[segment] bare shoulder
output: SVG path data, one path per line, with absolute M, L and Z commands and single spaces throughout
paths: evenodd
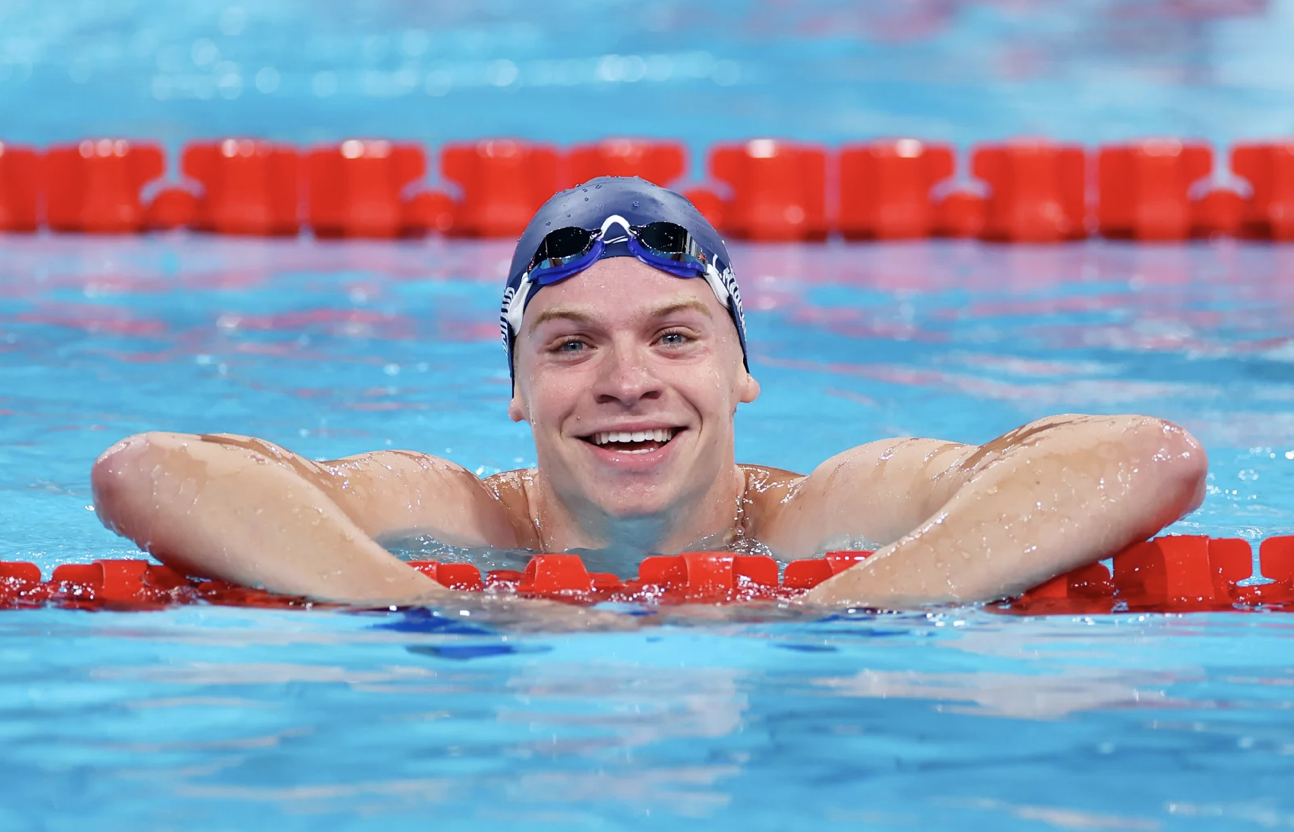
M 789 499 L 797 493 L 806 479 L 805 475 L 772 467 L 741 463 L 738 467 L 745 478 L 742 502 L 743 533 L 770 545 L 769 536 L 775 533 Z
M 535 468 L 507 471 L 492 475 L 483 480 L 483 485 L 506 513 L 516 538 L 515 546 L 532 549 L 537 551 L 543 547 L 533 519 L 534 514 L 531 509 L 531 493 L 537 472 Z
M 429 454 L 407 450 L 380 450 L 312 464 L 326 472 L 334 493 L 350 493 L 341 499 L 352 504 L 358 502 L 369 517 L 382 519 L 372 534 L 384 536 L 414 532 L 430 533 L 446 543 L 470 546 L 517 546 L 514 520 L 509 501 L 497 486 L 458 464 Z
M 762 509 L 758 537 L 777 553 L 790 557 L 806 557 L 829 549 L 879 546 L 898 538 L 931 513 L 931 484 L 937 484 L 944 473 L 957 470 L 973 446 L 930 439 L 900 438 L 881 440 L 854 447 L 824 461 L 807 476 L 772 477 Z
M 157 432 L 129 437 L 111 448 L 97 462 L 92 476 L 97 494 L 108 504 L 117 485 L 152 476 L 153 471 L 164 470 L 181 481 L 192 478 L 194 483 L 268 465 L 288 469 L 303 483 L 299 498 L 306 501 L 330 500 L 368 535 L 379 538 L 423 532 L 455 545 L 514 545 L 515 536 L 508 515 L 496 492 L 470 471 L 453 462 L 413 450 L 380 450 L 332 460 L 312 460 L 265 439 L 229 434 L 195 435 Z

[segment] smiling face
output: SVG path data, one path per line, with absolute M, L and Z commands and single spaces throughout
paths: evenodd
M 611 518 L 624 519 L 683 512 L 723 491 L 734 470 L 733 417 L 738 403 L 754 401 L 760 387 L 745 370 L 736 328 L 704 279 L 677 279 L 627 256 L 600 260 L 586 271 L 541 291 L 529 305 L 515 348 L 516 383 L 509 416 L 530 423 L 536 444 L 539 475 L 566 509 L 576 515 L 592 511 Z

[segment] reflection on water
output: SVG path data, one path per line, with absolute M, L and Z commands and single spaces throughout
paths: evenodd
M 603 608 L 598 621 L 539 618 L 477 599 L 437 611 L 281 613 L 197 607 L 135 615 L 43 610 L 0 615 L 0 772 L 12 794 L 45 798 L 0 804 L 0 828 L 97 827 L 317 828 L 381 822 L 386 829 L 478 829 L 524 823 L 643 830 L 695 819 L 713 828 L 810 829 L 861 822 L 884 828 L 956 829 L 983 822 L 1005 829 L 1190 823 L 1201 829 L 1260 822 L 1233 807 L 1261 804 L 1264 818 L 1288 818 L 1294 806 L 1268 786 L 1294 778 L 1289 625 L 1278 615 L 1017 619 L 978 610 L 823 618 L 773 605 L 671 609 L 646 617 Z M 409 448 L 445 456 L 483 474 L 534 464 L 529 431 L 505 419 L 509 377 L 494 327 L 505 244 L 444 241 L 388 246 L 176 237 L 7 239 L 0 267 L 0 550 L 42 564 L 139 555 L 94 520 L 86 480 L 91 460 L 116 438 L 141 430 L 230 431 L 264 436 L 315 459 L 380 448 Z M 979 442 L 1054 409 L 1143 411 L 1175 419 L 1202 437 L 1213 461 L 1208 499 L 1179 529 L 1259 538 L 1294 528 L 1294 377 L 1288 373 L 1294 315 L 1290 252 L 1275 246 L 1132 247 L 1099 243 L 1033 249 L 938 243 L 894 246 L 745 246 L 734 250 L 750 302 L 751 362 L 764 394 L 738 415 L 738 458 L 800 471 L 863 441 L 905 433 Z M 397 541 L 405 557 L 479 560 L 485 568 L 522 568 L 530 553 L 451 550 L 429 539 Z M 643 552 L 582 553 L 593 570 L 631 574 Z
M 1167 829 L 1177 817 L 1256 822 L 1260 813 L 1240 811 L 1241 801 L 1266 795 L 1263 817 L 1294 813 L 1261 784 L 1294 774 L 1288 753 L 1294 742 L 1280 682 L 1289 680 L 1289 641 L 1261 615 L 1013 620 L 974 610 L 888 616 L 836 616 L 818 621 L 647 628 L 636 632 L 571 635 L 397 633 L 372 616 L 188 608 L 149 616 L 36 612 L 0 621 L 0 641 L 11 656 L 39 645 L 42 651 L 0 678 L 0 707 L 7 738 L 0 769 L 14 789 L 83 794 L 87 771 L 94 801 L 68 801 L 61 817 L 146 827 L 178 811 L 239 829 L 274 817 L 276 826 L 380 818 L 386 828 L 478 828 L 551 819 L 640 829 L 697 818 L 716 828 L 749 827 L 742 818 L 763 817 L 780 830 L 859 821 L 885 827 L 964 828 L 968 816 L 1010 831 L 1042 823 L 1063 829 Z M 518 648 L 450 658 L 425 648 L 490 644 Z M 36 808 L 10 802 L 0 813 L 10 827 L 30 826 Z

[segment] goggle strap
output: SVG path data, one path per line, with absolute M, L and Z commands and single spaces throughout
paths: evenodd
M 506 312 L 507 322 L 513 334 L 516 335 L 520 333 L 527 298 L 531 291 L 533 285 L 528 275 L 523 278 L 516 292 L 509 301 Z
M 623 227 L 627 236 L 633 236 L 632 226 L 629 221 L 619 215 L 613 214 L 605 219 L 600 228 L 600 234 L 604 239 L 611 226 L 617 224 Z

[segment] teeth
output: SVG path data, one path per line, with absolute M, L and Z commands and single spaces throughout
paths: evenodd
M 594 444 L 603 445 L 610 443 L 625 443 L 651 441 L 664 443 L 670 441 L 675 431 L 667 428 L 642 431 L 629 432 L 625 431 L 610 431 L 597 433 L 593 437 Z

